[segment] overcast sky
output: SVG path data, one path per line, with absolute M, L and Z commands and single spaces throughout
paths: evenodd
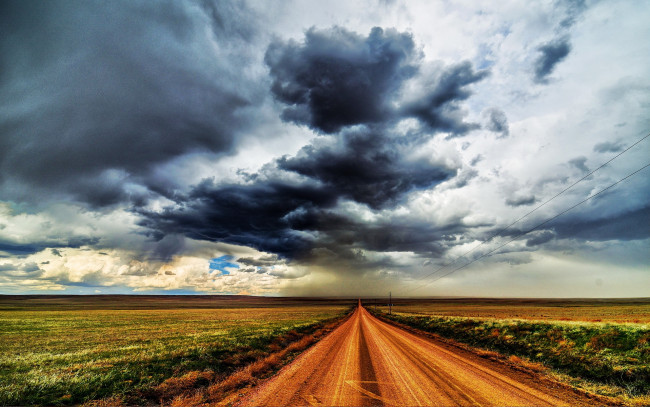
M 0 17 L 0 293 L 185 293 L 287 295 L 410 295 L 582 297 L 650 296 L 650 167 L 650 137 L 634 145 L 650 133 L 650 3 L 635 1 L 279 1 L 19 1 L 2 1 Z

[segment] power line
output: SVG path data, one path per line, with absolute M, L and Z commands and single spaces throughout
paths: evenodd
M 622 182 L 635 175 L 650 166 L 650 162 L 644 166 L 629 174 L 623 178 L 572 206 L 556 215 L 540 223 L 528 230 L 519 234 L 510 240 L 469 262 L 455 269 L 413 289 L 412 291 L 422 288 L 439 280 L 447 276 L 472 264 L 480 259 L 489 255 L 524 235 L 529 233 L 550 222 L 558 218 L 582 204 L 590 200 L 612 188 Z
M 569 190 L 592 175 L 596 172 L 604 167 L 649 137 L 650 137 L 650 132 L 643 137 L 604 163 L 581 178 L 552 197 L 536 207 L 505 227 L 492 234 L 485 240 L 468 251 L 459 256 L 453 261 L 440 267 L 432 272 L 424 276 L 417 279 L 419 281 L 427 278 L 437 273 L 447 267 L 455 263 L 462 258 L 476 250 L 483 245 L 489 242 L 491 239 L 507 230 L 514 225 L 538 210 Z

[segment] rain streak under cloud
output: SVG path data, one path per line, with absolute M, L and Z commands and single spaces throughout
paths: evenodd
M 287 2 L 275 7 L 262 2 L 10 2 L 4 2 L 0 16 L 0 270 L 0 293 L 131 293 L 242 293 L 272 295 L 377 295 L 390 291 L 407 295 L 554 296 L 647 296 L 650 283 L 650 178 L 643 171 L 548 223 L 542 223 L 646 165 L 648 139 L 633 145 L 650 131 L 650 58 L 644 50 L 650 7 L 634 2 L 559 1 L 550 4 L 407 2 Z

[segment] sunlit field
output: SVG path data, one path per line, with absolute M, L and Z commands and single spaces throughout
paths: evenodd
M 82 303 L 76 298 L 68 299 L 22 300 L 4 297 L 0 303 L 0 405 L 51 404 L 71 404 L 120 395 L 134 401 L 147 398 L 150 389 L 171 377 L 177 377 L 192 371 L 210 371 L 211 375 L 224 376 L 268 351 L 275 338 L 294 330 L 306 330 L 320 322 L 345 314 L 351 304 L 324 301 L 320 303 L 313 302 L 266 300 L 257 298 L 233 300 L 215 299 L 211 301 L 209 297 L 193 299 L 169 297 L 159 303 L 163 309 L 156 309 L 156 298 L 102 297 L 85 297 Z M 204 308 L 184 308 L 193 304 Z
M 617 299 L 599 300 L 587 299 L 583 300 L 547 299 L 430 299 L 414 300 L 396 299 L 394 310 L 407 313 L 424 315 L 511 319 L 602 322 L 631 323 L 650 324 L 650 299 Z M 366 300 L 365 304 L 371 307 L 375 304 L 384 305 L 388 303 L 388 299 L 372 299 Z
M 473 346 L 497 352 L 518 360 L 533 362 L 564 376 L 564 380 L 598 393 L 644 403 L 650 399 L 650 299 L 606 300 L 455 300 L 396 300 L 389 317 L 385 302 L 376 307 L 369 305 L 371 310 L 375 309 L 383 316 L 401 323 Z

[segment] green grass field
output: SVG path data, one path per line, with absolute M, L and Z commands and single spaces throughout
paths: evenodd
M 115 396 L 123 396 L 135 403 L 142 399 L 150 389 L 171 377 L 177 377 L 191 371 L 210 371 L 224 376 L 268 351 L 274 339 L 293 330 L 308 330 L 320 322 L 345 314 L 352 304 L 336 303 L 283 302 L 254 298 L 249 301 L 241 298 L 230 302 L 223 298 L 215 299 L 210 309 L 210 298 L 166 298 L 157 310 L 155 299 L 138 297 L 98 299 L 84 297 L 80 306 L 80 298 L 47 298 L 38 301 L 3 298 L 0 302 L 0 405 L 23 405 L 27 404 L 64 405 Z M 191 308 L 191 302 L 204 308 Z
M 650 401 L 650 324 L 639 322 L 613 322 L 622 320 L 648 321 L 650 316 L 650 300 L 638 300 L 636 305 L 618 301 L 555 301 L 545 302 L 538 300 L 534 303 L 512 300 L 479 301 L 474 303 L 464 303 L 455 300 L 451 303 L 442 301 L 426 302 L 406 301 L 393 307 L 393 314 L 389 316 L 387 307 L 381 306 L 376 309 L 382 316 L 401 323 L 473 346 L 497 352 L 503 355 L 517 357 L 540 364 L 566 376 L 571 384 L 584 387 L 604 395 L 622 397 L 629 400 Z M 632 307 L 635 311 L 626 315 L 626 309 Z M 539 314 L 544 318 L 534 318 Z

